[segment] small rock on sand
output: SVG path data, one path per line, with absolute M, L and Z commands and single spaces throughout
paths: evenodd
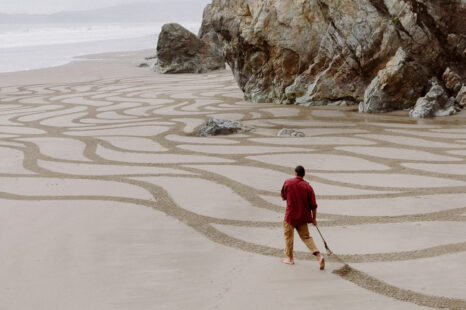
M 240 122 L 236 121 L 211 118 L 198 132 L 198 136 L 203 137 L 210 136 L 223 135 L 227 135 L 242 132 L 247 132 L 253 129 L 253 127 L 247 126 Z
M 294 129 L 283 128 L 278 132 L 277 136 L 294 137 L 305 137 L 305 135 L 304 133 Z

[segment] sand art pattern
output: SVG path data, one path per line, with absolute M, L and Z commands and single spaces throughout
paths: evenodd
M 426 307 L 465 309 L 464 263 L 466 255 L 466 127 L 439 121 L 421 125 L 407 121 L 395 122 L 396 116 L 360 116 L 351 108 L 310 108 L 246 103 L 228 71 L 198 76 L 167 76 L 155 83 L 146 78 L 131 78 L 119 80 L 102 80 L 86 83 L 5 87 L 0 89 L 0 204 L 5 205 L 16 202 L 59 201 L 105 201 L 150 207 L 182 222 L 215 243 L 254 254 L 278 257 L 283 255 L 281 223 L 285 207 L 279 196 L 281 186 L 298 162 L 307 168 L 311 182 L 318 196 L 320 225 L 330 247 L 348 265 L 344 266 L 333 257 L 329 257 L 329 269 L 341 277 L 340 281 L 349 281 L 374 293 Z M 251 133 L 209 138 L 195 137 L 196 130 L 210 117 L 239 120 L 256 128 Z M 307 134 L 302 138 L 275 137 L 280 128 L 295 128 Z M 296 259 L 313 259 L 298 239 L 295 243 Z M 325 249 L 314 231 L 310 229 L 319 247 Z

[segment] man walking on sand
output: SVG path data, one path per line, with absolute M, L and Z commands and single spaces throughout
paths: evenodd
M 319 262 L 321 271 L 325 268 L 325 262 L 324 258 L 320 253 L 315 244 L 312 238 L 309 234 L 308 223 L 312 223 L 317 226 L 316 216 L 317 218 L 317 204 L 313 188 L 303 178 L 305 175 L 305 169 L 301 166 L 295 167 L 295 177 L 285 181 L 281 191 L 281 198 L 287 202 L 285 217 L 283 224 L 284 228 L 284 234 L 286 246 L 285 253 L 288 258 L 281 261 L 286 264 L 294 265 L 293 253 L 294 229 L 296 229 L 301 239 L 315 256 Z

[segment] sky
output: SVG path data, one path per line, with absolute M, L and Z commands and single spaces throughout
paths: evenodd
M 180 2 L 184 0 L 18 0 L 0 0 L 0 13 L 18 13 L 39 14 L 56 13 L 54 12 L 73 10 L 86 10 L 100 8 L 117 5 L 137 2 L 168 3 Z M 207 3 L 212 2 L 209 0 L 192 0 L 190 1 L 194 6 L 197 2 L 203 8 Z

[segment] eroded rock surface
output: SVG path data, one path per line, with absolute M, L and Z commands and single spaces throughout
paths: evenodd
M 227 135 L 237 133 L 245 132 L 249 131 L 253 129 L 253 127 L 247 126 L 241 122 L 230 120 L 226 120 L 211 118 L 198 132 L 197 136 L 203 137 L 221 135 Z
M 154 67 L 155 70 L 162 73 L 202 73 L 225 68 L 225 62 L 218 34 L 214 31 L 210 22 L 210 5 L 205 8 L 202 27 L 198 36 L 178 24 L 174 23 L 164 25 L 160 34 L 157 45 L 157 61 Z
M 443 79 L 445 83 L 446 88 L 453 92 L 454 92 L 458 93 L 462 86 L 462 79 L 460 75 L 449 68 L 447 68 L 443 75 Z
M 396 54 L 386 64 L 384 68 L 380 70 L 376 76 L 365 90 L 363 108 L 363 112 L 383 112 L 395 109 L 401 109 L 410 107 L 415 100 L 422 94 L 424 86 L 427 80 L 425 73 L 422 67 L 412 60 L 402 48 L 399 48 Z
M 435 76 L 441 81 L 446 68 L 450 67 L 458 76 L 462 86 L 465 79 L 466 45 L 466 3 L 460 0 L 433 1 L 407 0 L 267 0 L 213 0 L 212 8 L 207 15 L 215 31 L 221 35 L 226 59 L 247 99 L 258 102 L 294 103 L 305 105 L 320 105 L 345 100 L 357 103 L 363 101 L 362 110 L 366 112 L 380 112 L 413 107 L 419 97 L 425 96 L 430 87 L 428 80 Z M 447 84 L 454 83 L 452 90 L 448 89 L 451 96 L 456 96 L 458 79 L 451 83 L 448 79 Z
M 464 107 L 462 108 L 466 107 L 466 86 L 463 85 L 461 89 L 460 90 L 457 95 L 456 100 L 460 106 Z
M 449 97 L 447 92 L 442 86 L 438 84 L 438 81 L 434 80 L 432 83 L 433 85 L 429 91 L 425 96 L 418 99 L 416 104 L 412 110 L 410 110 L 409 115 L 414 118 L 425 118 L 439 116 L 446 116 L 455 114 L 460 109 L 456 102 L 455 98 Z

